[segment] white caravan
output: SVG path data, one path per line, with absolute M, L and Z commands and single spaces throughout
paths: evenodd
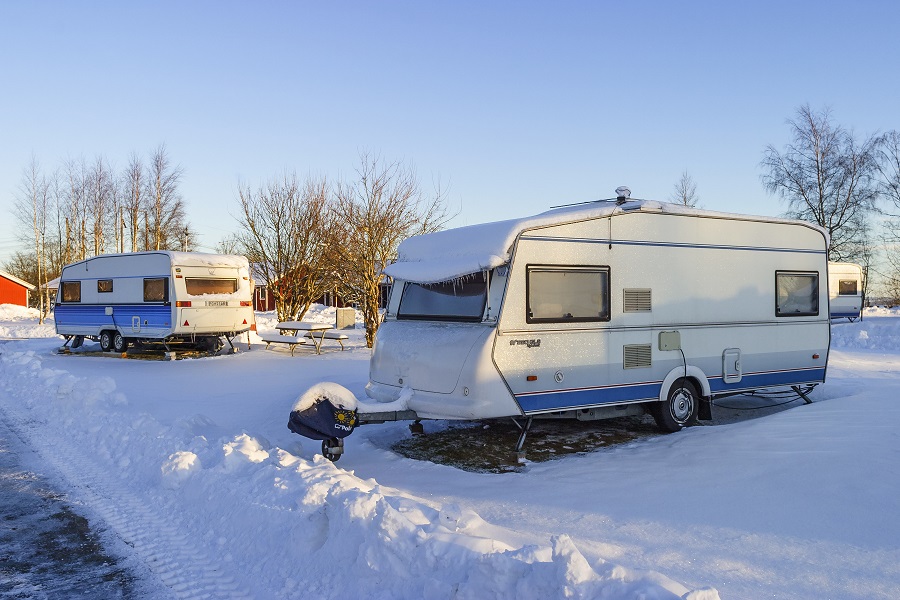
M 862 268 L 859 264 L 839 262 L 830 262 L 828 266 L 829 272 L 828 280 L 830 301 L 830 315 L 831 319 L 848 318 L 851 322 L 860 317 L 864 301 L 864 281 Z
M 100 255 L 64 267 L 60 279 L 54 315 L 57 334 L 66 337 L 66 345 L 80 346 L 85 338 L 99 341 L 102 350 L 124 352 L 131 343 L 163 343 L 167 348 L 174 343 L 189 343 L 208 350 L 219 350 L 222 335 L 229 341 L 239 333 L 249 330 L 254 318 L 252 303 L 252 286 L 247 258 L 239 256 L 162 251 Z
M 385 270 L 395 280 L 383 323 L 378 331 L 366 391 L 371 400 L 356 403 L 361 423 L 395 419 L 449 419 L 522 418 L 519 451 L 532 417 L 596 419 L 651 412 L 661 429 L 674 432 L 697 418 L 710 418 L 710 399 L 774 387 L 791 387 L 801 396 L 825 379 L 830 340 L 827 276 L 827 236 L 821 228 L 799 221 L 721 213 L 621 197 L 614 201 L 600 201 L 556 209 L 531 218 L 476 225 L 411 238 L 400 244 L 398 261 Z M 324 437 L 333 429 L 319 427 L 325 455 L 333 459 L 343 450 L 341 440 Z M 317 411 L 306 404 L 291 414 L 290 429 L 302 433 L 300 425 Z

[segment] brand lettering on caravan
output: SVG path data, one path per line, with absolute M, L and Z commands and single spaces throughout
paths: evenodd
M 540 347 L 541 341 L 540 339 L 529 339 L 527 340 L 510 340 L 510 346 L 524 346 L 528 348 L 533 348 Z

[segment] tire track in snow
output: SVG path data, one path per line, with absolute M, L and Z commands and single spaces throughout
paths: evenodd
M 232 577 L 222 571 L 221 565 L 213 562 L 185 535 L 177 517 L 172 515 L 163 516 L 144 501 L 121 489 L 121 485 L 91 461 L 79 455 L 71 445 L 66 442 L 57 444 L 59 456 L 65 456 L 70 459 L 57 467 L 70 482 L 79 482 L 74 485 L 85 501 L 104 522 L 126 543 L 131 546 L 148 567 L 172 592 L 174 597 L 182 600 L 253 598 Z
M 125 490 L 113 472 L 87 457 L 64 435 L 52 435 L 52 439 L 35 434 L 36 430 L 54 432 L 51 428 L 27 426 L 32 417 L 11 405 L 0 406 L 0 416 L 8 426 L 28 447 L 32 448 L 64 478 L 74 497 L 78 499 L 120 539 L 134 550 L 134 557 L 143 562 L 147 567 L 172 593 L 173 597 L 182 600 L 220 599 L 224 600 L 253 598 L 253 596 L 224 571 L 225 566 L 213 561 L 182 532 L 186 530 L 174 510 L 164 515 L 165 505 L 149 505 L 147 501 Z M 27 376 L 25 381 L 19 380 L 11 387 L 8 379 L 5 387 L 17 397 L 20 390 L 36 383 Z

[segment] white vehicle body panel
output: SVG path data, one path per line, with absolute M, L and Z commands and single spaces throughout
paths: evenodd
M 864 280 L 862 268 L 859 264 L 839 262 L 830 262 L 828 266 L 829 272 L 828 280 L 829 290 L 830 314 L 831 318 L 845 318 L 854 319 L 860 316 L 864 300 L 863 294 L 864 288 Z
M 491 268 L 489 292 L 483 319 L 476 323 L 441 323 L 403 318 L 400 301 L 409 282 L 397 278 L 371 363 L 370 395 L 381 401 L 396 398 L 405 385 L 414 391 L 408 407 L 425 417 L 460 419 L 543 414 L 663 400 L 672 382 L 688 373 L 705 396 L 824 381 L 830 340 L 825 233 L 802 222 L 706 212 L 652 202 L 632 202 L 621 206 L 586 207 L 546 213 L 533 219 L 496 224 L 503 242 L 514 240 L 505 253 L 497 247 L 486 257 L 463 257 L 467 228 L 436 233 L 435 246 L 461 249 L 453 261 L 473 265 L 496 265 L 498 256 L 507 262 Z M 602 271 L 608 275 L 608 311 L 604 319 L 545 322 L 530 317 L 529 269 Z M 401 252 L 401 262 L 386 271 L 434 282 L 431 272 L 446 276 L 454 268 L 440 263 L 440 253 L 429 254 L 429 239 L 418 239 L 412 245 L 420 254 Z M 789 305 L 794 296 L 784 296 L 776 309 L 776 286 L 794 276 L 810 284 L 809 307 L 802 314 Z M 626 306 L 625 293 L 646 303 Z M 479 232 L 492 231 L 489 223 Z M 452 339 L 442 327 L 453 330 Z
M 101 255 L 65 266 L 61 275 L 55 310 L 56 332 L 61 335 L 97 336 L 103 331 L 117 331 L 127 338 L 153 340 L 207 336 L 232 335 L 248 330 L 253 322 L 252 287 L 247 259 L 243 257 L 211 254 L 159 251 L 125 254 Z M 230 291 L 224 293 L 188 293 L 187 282 L 194 288 L 210 290 L 223 285 Z M 156 288 L 162 295 L 148 301 L 146 288 L 148 280 L 156 280 Z M 75 288 L 78 292 L 77 300 L 71 294 Z

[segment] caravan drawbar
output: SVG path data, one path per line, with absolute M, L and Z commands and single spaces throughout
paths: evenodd
M 172 344 L 190 344 L 206 350 L 219 350 L 222 336 L 230 342 L 233 337 L 248 330 L 253 322 L 252 287 L 247 259 L 242 256 L 166 251 L 151 251 L 134 253 L 98 255 L 66 266 L 62 269 L 54 314 L 57 332 L 76 348 L 86 339 L 99 341 L 102 350 L 124 352 L 130 344 L 161 343 L 167 348 Z
M 395 281 L 384 319 L 377 334 L 366 392 L 370 400 L 357 402 L 359 423 L 399 419 L 477 419 L 512 417 L 523 425 L 517 451 L 533 418 L 597 419 L 649 412 L 663 431 L 676 431 L 700 418 L 710 418 L 710 403 L 713 398 L 773 388 L 792 388 L 801 395 L 825 380 L 830 341 L 827 270 L 827 235 L 822 229 L 801 221 L 714 212 L 665 203 L 621 198 L 560 208 L 529 218 L 464 227 L 410 238 L 400 245 L 398 261 L 385 270 Z M 325 456 L 340 457 L 345 430 L 319 426 Z M 289 427 L 296 431 L 306 418 L 322 423 L 315 406 L 292 412 Z

